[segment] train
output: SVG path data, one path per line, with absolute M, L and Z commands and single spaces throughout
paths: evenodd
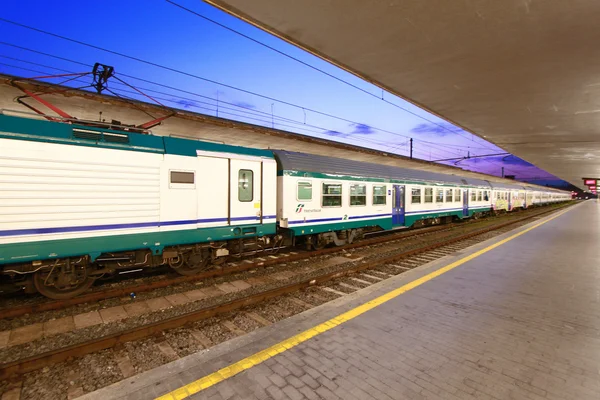
M 183 275 L 193 275 L 233 257 L 253 252 L 275 251 L 283 246 L 298 245 L 314 248 L 352 243 L 368 233 L 429 225 L 570 200 L 570 192 L 519 183 L 505 183 L 289 151 L 258 149 L 169 136 L 158 136 L 129 127 L 60 119 L 49 120 L 0 113 L 0 276 L 4 283 L 54 299 L 70 298 L 88 290 L 95 280 L 134 268 L 149 268 L 166 265 Z

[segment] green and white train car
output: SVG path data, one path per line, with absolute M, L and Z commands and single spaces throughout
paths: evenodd
M 167 265 L 182 274 L 194 274 L 232 255 L 267 249 L 275 250 L 284 243 L 295 243 L 299 238 L 311 246 L 318 247 L 331 243 L 338 245 L 352 242 L 369 230 L 388 230 L 476 216 L 490 212 L 494 206 L 495 187 L 485 180 L 279 150 L 262 150 L 172 137 L 154 136 L 135 128 L 109 125 L 91 121 L 51 121 L 0 114 L 0 277 L 3 283 L 38 291 L 52 298 L 72 297 L 84 291 L 98 278 L 124 270 Z M 505 187 L 503 197 L 511 189 L 517 196 L 530 194 L 532 205 L 567 200 L 565 192 L 535 186 L 535 191 Z
M 275 149 L 274 153 L 278 163 L 277 218 L 280 228 L 288 229 L 295 236 L 312 236 L 312 243 L 318 247 L 331 242 L 338 244 L 352 241 L 366 230 L 387 230 L 431 223 L 456 218 L 460 219 L 487 213 L 492 210 L 491 197 L 492 187 L 488 181 L 430 172 L 287 151 Z
M 88 288 L 95 278 L 123 269 L 168 264 L 182 274 L 197 273 L 210 261 L 217 262 L 233 251 L 244 251 L 248 242 L 254 243 L 276 237 L 276 163 L 270 151 L 169 137 L 156 136 L 74 123 L 62 123 L 0 115 L 0 265 L 3 274 L 14 277 L 31 276 L 37 290 L 50 297 L 72 296 Z

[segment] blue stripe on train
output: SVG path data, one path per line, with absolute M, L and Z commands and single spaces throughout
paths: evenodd
M 344 221 L 342 217 L 337 217 L 333 218 L 327 218 L 315 219 L 299 220 L 289 221 L 288 223 L 289 225 L 307 223 L 325 222 L 332 221 L 340 221 L 340 222 Z M 387 217 L 391 217 L 391 214 L 387 213 L 383 214 L 366 215 L 358 216 L 351 216 L 347 219 L 352 220 L 364 218 Z
M 21 229 L 0 231 L 0 237 L 5 236 L 17 236 L 22 235 L 45 234 L 79 232 L 83 232 L 103 230 L 141 228 L 166 226 L 187 225 L 203 223 L 227 222 L 229 218 L 211 218 L 207 219 L 152 222 L 133 223 L 121 224 L 111 224 L 87 226 L 61 227 Z M 237 222 L 240 221 L 254 221 L 258 222 L 260 220 L 255 216 L 249 217 L 237 217 L 231 218 L 231 221 Z M 275 215 L 263 216 L 263 220 L 272 219 L 276 219 Z
M 463 210 L 462 206 L 461 208 L 453 208 L 445 209 L 429 210 L 413 211 L 404 213 L 407 215 L 411 214 L 430 213 L 438 212 L 451 211 L 461 211 Z

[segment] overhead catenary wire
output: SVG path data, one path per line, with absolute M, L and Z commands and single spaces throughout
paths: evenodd
M 384 143 L 362 137 L 354 137 L 344 134 L 344 137 L 352 141 L 368 143 L 373 145 L 381 146 L 387 149 L 401 147 L 388 144 Z M 317 130 L 309 129 L 305 127 L 301 127 L 284 124 L 278 121 L 277 125 L 306 131 L 318 134 L 322 134 L 329 129 L 307 124 L 302 124 L 319 129 Z M 116 92 L 138 95 L 140 94 L 135 91 L 119 89 L 111 89 L 108 91 L 115 96 L 123 99 L 127 101 L 134 100 L 138 100 L 129 96 L 121 95 Z M 264 125 L 270 124 L 270 121 L 254 118 L 244 115 L 221 111 L 221 114 L 234 116 L 248 120 L 260 122 Z M 50 74 L 49 72 L 0 62 L 1 65 L 36 73 L 39 74 Z M 53 69 L 63 72 L 73 72 L 64 69 L 18 59 L 1 55 L 0 57 L 7 58 L 23 62 L 27 62 L 35 65 Z M 191 105 L 191 107 L 202 109 L 214 112 L 216 110 L 210 108 Z M 173 99 L 155 97 L 158 99 L 169 102 L 173 102 Z M 143 112 L 153 118 L 155 117 L 140 109 Z M 223 106 L 222 109 L 230 110 L 234 110 Z M 87 84 L 79 79 L 76 81 Z M 118 81 L 117 84 L 124 86 L 129 86 L 121 84 Z
M 0 62 L 0 65 L 4 65 L 13 68 L 17 68 L 23 70 L 40 74 L 48 74 L 48 71 L 43 71 L 14 65 Z M 363 138 L 349 137 L 346 137 L 352 140 L 370 142 L 374 144 L 382 146 L 386 148 L 395 147 L 388 144 L 390 143 L 380 143 Z M 432 155 L 436 155 L 436 152 L 431 152 L 428 154 L 424 151 L 419 150 L 415 150 L 414 153 L 422 155 L 422 160 L 431 161 Z M 69 72 L 70 71 L 62 69 L 55 67 L 47 67 L 65 72 Z M 129 93 L 139 95 L 139 92 L 129 91 Z M 398 147 L 408 144 L 405 142 L 398 145 Z M 242 118 L 249 118 L 246 116 L 236 115 Z M 520 179 L 534 179 L 532 178 L 520 177 Z M 262 120 L 263 123 L 268 123 L 270 121 Z M 553 179 L 550 177 L 546 178 L 538 178 L 541 179 Z M 325 128 L 318 128 L 322 130 L 325 130 Z M 165 99 L 163 100 L 169 101 L 169 99 Z M 318 133 L 316 130 L 312 132 Z M 38 64 L 37 62 L 32 64 Z
M 0 17 L 0 21 L 17 26 L 67 41 L 98 50 L 159 68 L 214 84 L 244 93 L 280 103 L 295 108 L 309 111 L 324 116 L 336 119 L 353 124 L 360 124 L 354 121 L 328 113 L 275 98 L 220 82 L 194 74 L 137 57 L 129 55 L 75 39 L 24 24 L 4 18 Z M 390 104 L 396 106 L 413 115 L 443 129 L 452 133 L 458 133 L 456 130 L 452 130 L 413 112 L 392 103 L 388 102 Z M 401 134 L 381 128 L 372 127 L 382 132 L 391 134 L 408 138 L 411 136 Z
M 54 55 L 25 47 L 2 41 L 0 41 L 0 44 L 21 49 L 38 54 L 53 58 L 58 59 L 91 68 L 91 65 L 67 58 Z M 162 87 L 203 98 L 209 99 L 215 102 L 215 99 L 210 97 L 156 82 L 126 74 L 119 73 L 119 75 L 127 78 L 134 79 Z M 245 108 L 254 112 L 260 113 L 271 116 L 271 113 L 267 113 L 262 111 L 253 109 L 236 104 L 223 101 L 220 102 L 240 108 Z M 396 133 L 369 125 L 373 129 L 405 138 L 409 138 L 409 136 Z M 418 139 L 422 143 L 427 143 L 428 145 L 438 147 L 446 145 L 444 144 L 431 142 Z M 296 124 L 300 124 L 302 122 L 283 117 L 276 117 L 278 118 L 282 118 Z M 344 120 L 353 124 L 354 125 L 360 125 L 360 123 L 344 119 Z M 458 153 L 445 149 L 441 150 L 458 155 Z M 152 89 L 144 88 L 144 90 L 157 92 Z M 59 69 L 57 70 L 67 71 L 63 69 Z M 172 93 L 168 95 L 175 96 Z M 324 128 L 318 127 L 319 130 Z M 29 61 L 23 61 L 30 63 Z M 189 99 L 187 100 L 196 101 Z
M 430 120 L 399 105 L 386 100 L 383 95 L 383 88 L 381 88 L 381 96 L 371 92 L 356 85 L 308 63 L 302 60 L 254 38 L 206 16 L 200 13 L 171 0 L 164 0 L 168 3 L 185 11 L 242 37 L 279 54 L 295 61 L 307 67 L 338 81 L 372 97 L 376 98 L 388 104 L 420 118 L 436 126 L 449 132 L 457 134 L 464 137 L 459 131 L 453 130 L 435 122 Z M 471 134 L 471 138 L 466 138 L 472 140 L 475 135 Z
M 87 67 L 91 69 L 91 65 L 74 60 L 29 48 L 2 41 L 0 41 L 0 44 L 3 45 L 16 48 L 37 54 Z M 201 95 L 197 93 L 167 85 L 142 78 L 122 73 L 119 73 L 119 75 L 132 79 L 138 80 L 143 82 L 177 91 L 199 97 L 215 101 L 212 97 Z M 465 146 L 446 143 L 436 143 L 420 139 L 415 139 L 420 142 L 436 146 L 440 146 L 454 148 L 454 147 L 463 148 L 462 151 L 465 152 L 464 147 Z M 238 104 L 230 103 L 221 100 L 221 103 L 228 104 L 239 108 L 243 108 L 270 115 L 272 114 L 242 106 Z M 478 149 L 485 150 L 488 148 L 468 146 L 467 149 Z M 144 90 L 152 91 L 152 89 L 145 88 Z M 306 117 L 305 108 L 303 112 Z M 371 127 L 377 130 L 379 128 Z M 303 124 L 307 124 L 305 120 Z M 443 150 L 449 152 L 449 150 Z

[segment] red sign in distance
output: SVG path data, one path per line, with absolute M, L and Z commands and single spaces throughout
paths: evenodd
M 596 180 L 594 179 L 585 179 L 584 182 L 585 185 L 596 185 Z

